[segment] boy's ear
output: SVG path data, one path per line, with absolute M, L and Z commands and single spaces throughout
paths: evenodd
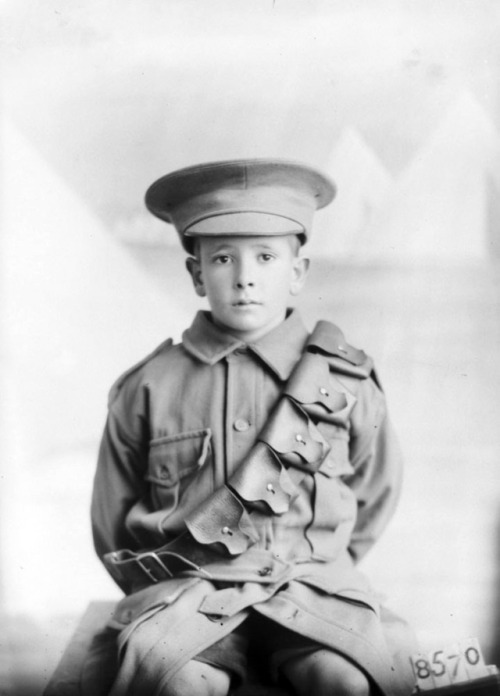
M 188 257 L 186 260 L 186 267 L 188 271 L 191 276 L 196 293 L 201 297 L 205 297 L 206 293 L 203 282 L 202 278 L 201 267 L 199 260 L 193 257 Z
M 292 273 L 292 277 L 290 285 L 290 294 L 294 296 L 299 294 L 303 287 L 309 270 L 310 262 L 310 258 L 303 256 L 296 256 L 293 262 Z

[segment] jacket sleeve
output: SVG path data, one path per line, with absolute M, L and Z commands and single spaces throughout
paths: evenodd
M 95 549 L 101 560 L 105 553 L 125 548 L 136 550 L 140 547 L 140 542 L 127 527 L 127 516 L 130 510 L 146 493 L 145 475 L 147 464 L 149 441 L 148 425 L 145 415 L 147 411 L 147 395 L 136 379 L 131 378 L 118 390 L 112 390 L 107 420 L 100 445 L 97 468 L 94 482 L 91 509 L 92 529 Z
M 402 475 L 402 459 L 399 446 L 388 418 L 385 397 L 374 378 L 370 377 L 359 384 L 358 400 L 351 417 L 350 458 L 355 473 L 346 481 L 356 496 L 358 508 L 358 514 L 349 549 L 355 561 L 359 561 L 367 552 L 382 533 L 393 514 L 400 495 Z

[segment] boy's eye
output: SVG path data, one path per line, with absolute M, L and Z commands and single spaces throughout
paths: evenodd
M 271 261 L 274 257 L 272 254 L 268 253 L 262 253 L 260 256 L 261 260 L 265 262 L 267 262 Z
M 214 262 L 220 264 L 226 264 L 230 262 L 230 256 L 225 254 L 220 254 L 222 255 L 219 255 L 214 258 Z

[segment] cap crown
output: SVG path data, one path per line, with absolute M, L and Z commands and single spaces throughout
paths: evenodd
M 153 214 L 175 226 L 186 249 L 191 252 L 193 237 L 222 235 L 249 236 L 298 234 L 305 243 L 310 233 L 314 211 L 329 204 L 335 195 L 335 186 L 327 177 L 310 167 L 294 162 L 276 159 L 252 159 L 207 163 L 175 171 L 159 179 L 151 185 L 146 194 L 146 205 Z

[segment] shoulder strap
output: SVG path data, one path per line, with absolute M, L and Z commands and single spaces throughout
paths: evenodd
M 169 338 L 163 342 L 153 351 L 127 370 L 114 382 L 109 392 L 108 401 L 108 406 L 112 404 L 116 398 L 121 388 L 129 376 L 133 374 L 157 355 L 163 350 L 173 345 L 173 339 Z

